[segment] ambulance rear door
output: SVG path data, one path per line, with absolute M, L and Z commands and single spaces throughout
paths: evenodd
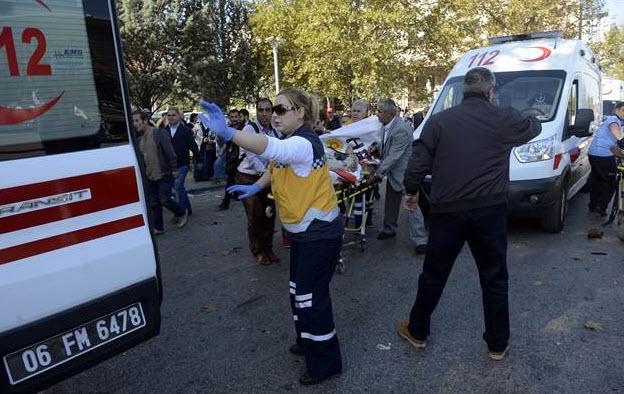
M 162 296 L 156 250 L 149 228 L 142 177 L 133 141 L 130 112 L 113 0 L 13 0 L 0 3 L 0 392 L 29 391 L 42 388 L 68 377 L 158 334 L 160 327 L 160 304 Z

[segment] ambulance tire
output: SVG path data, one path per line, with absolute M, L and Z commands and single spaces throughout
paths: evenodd
M 568 201 L 567 196 L 568 192 L 567 187 L 567 179 L 563 184 L 557 196 L 555 204 L 542 220 L 542 229 L 547 232 L 552 233 L 560 233 L 563 229 L 568 207 Z

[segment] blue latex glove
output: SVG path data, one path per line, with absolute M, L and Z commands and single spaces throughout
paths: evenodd
M 235 129 L 227 126 L 223 113 L 219 107 L 216 104 L 203 100 L 199 103 L 205 111 L 199 115 L 199 119 L 206 128 L 214 132 L 225 141 L 230 141 L 233 137 Z
M 255 183 L 251 185 L 234 185 L 226 189 L 229 193 L 233 193 L 237 192 L 241 193 L 237 199 L 242 200 L 253 196 L 263 189 L 261 186 Z

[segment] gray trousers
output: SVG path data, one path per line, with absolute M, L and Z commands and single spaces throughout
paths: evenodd
M 398 224 L 398 219 L 403 195 L 403 191 L 397 191 L 393 189 L 389 181 L 386 181 L 386 185 L 385 204 L 384 211 L 383 232 L 391 234 L 395 234 L 397 232 Z
M 414 246 L 426 245 L 428 242 L 428 232 L 425 226 L 424 221 L 423 215 L 418 205 L 414 210 L 408 213 L 409 237 Z

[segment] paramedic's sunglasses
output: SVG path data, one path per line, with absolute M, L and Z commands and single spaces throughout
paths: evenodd
M 272 112 L 279 116 L 283 115 L 287 112 L 289 111 L 299 109 L 295 106 L 288 107 L 281 104 L 272 107 Z

